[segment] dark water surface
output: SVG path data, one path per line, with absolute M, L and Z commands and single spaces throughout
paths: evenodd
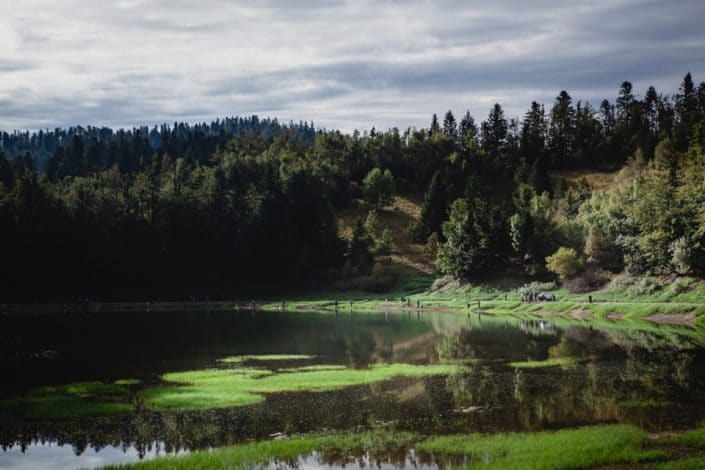
M 161 373 L 218 367 L 218 359 L 239 355 L 302 354 L 314 356 L 310 364 L 336 364 L 359 369 L 375 363 L 425 364 L 457 361 L 459 369 L 446 377 L 402 378 L 326 392 L 281 393 L 268 395 L 263 403 L 235 408 L 192 411 L 138 411 L 124 416 L 49 423 L 30 421 L 10 409 L 0 413 L 0 468 L 60 468 L 89 467 L 224 445 L 284 433 L 364 429 L 378 427 L 427 433 L 533 431 L 599 423 L 630 423 L 651 431 L 677 430 L 695 426 L 705 418 L 705 341 L 698 330 L 653 325 L 628 326 L 619 322 L 597 326 L 577 322 L 409 312 L 371 314 L 211 312 L 8 315 L 0 317 L 0 359 L 4 376 L 0 400 L 11 400 L 38 386 L 135 378 L 148 383 L 157 381 Z M 514 367 L 509 362 L 544 360 L 550 358 L 574 358 L 573 365 L 532 368 Z M 299 462 L 305 468 L 318 466 L 314 455 Z

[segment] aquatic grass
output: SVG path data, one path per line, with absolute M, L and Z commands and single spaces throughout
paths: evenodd
M 143 382 L 142 381 L 138 379 L 119 379 L 114 382 L 115 384 L 125 386 L 131 386 L 138 385 Z
M 705 449 L 705 428 L 698 429 L 687 431 L 679 435 L 672 438 L 675 443 L 687 446 L 701 449 Z
M 283 369 L 277 374 L 267 370 L 249 368 L 231 369 L 212 369 L 172 373 L 161 376 L 163 381 L 174 384 L 148 388 L 137 393 L 148 407 L 163 409 L 185 409 L 216 408 L 254 404 L 262 401 L 266 398 L 261 394 L 306 391 L 328 391 L 350 386 L 367 384 L 386 380 L 396 377 L 424 377 L 434 375 L 448 375 L 458 367 L 450 364 L 419 365 L 403 364 L 374 364 L 367 368 L 361 369 L 342 368 L 335 366 L 313 366 L 302 369 Z
M 131 395 L 125 386 L 132 383 L 131 378 L 113 383 L 93 382 L 83 382 L 53 386 L 45 386 L 32 390 L 25 396 L 0 402 L 0 409 L 23 416 L 28 419 L 35 420 L 67 421 L 91 417 L 111 416 L 130 412 L 134 408 L 130 401 Z
M 208 451 L 198 451 L 182 456 L 164 457 L 109 468 L 164 469 L 217 468 L 250 468 L 275 463 L 286 463 L 294 465 L 302 458 L 317 452 L 325 461 L 345 465 L 365 454 L 388 460 L 413 448 L 417 455 L 427 455 L 431 461 L 444 465 L 447 459 L 466 459 L 467 468 L 524 468 L 543 469 L 586 468 L 602 465 L 617 465 L 665 461 L 667 457 L 664 452 L 649 447 L 649 439 L 643 431 L 624 425 L 604 425 L 554 431 L 522 434 L 518 433 L 488 435 L 479 434 L 427 437 L 420 434 L 392 432 L 385 430 L 356 433 L 337 433 L 322 435 L 305 435 L 268 441 L 240 444 Z
M 509 469 L 513 468 L 522 469 L 528 468 L 542 469 L 588 468 L 600 465 L 623 463 L 633 463 L 664 460 L 667 455 L 662 451 L 648 448 L 648 438 L 645 432 L 632 427 L 620 425 L 607 425 L 534 433 L 515 433 L 488 435 L 477 434 L 434 437 L 415 445 L 415 450 L 437 455 L 468 457 L 470 461 L 468 467 L 485 467 Z
M 424 377 L 436 375 L 447 375 L 456 370 L 458 366 L 447 364 L 423 365 L 399 364 L 374 364 L 367 368 L 356 369 L 315 370 L 297 373 L 276 374 L 256 382 L 256 391 L 263 393 L 272 393 L 294 391 L 328 391 L 350 386 L 366 384 L 383 381 L 395 377 Z
M 299 372 L 321 371 L 334 370 L 342 370 L 346 369 L 346 366 L 342 365 L 316 364 L 318 365 L 313 365 L 297 367 L 284 369 L 279 371 L 284 373 Z
M 565 366 L 572 365 L 576 363 L 576 358 L 568 357 L 564 357 L 562 358 L 551 358 L 543 360 L 535 361 L 522 361 L 510 362 L 509 365 L 515 368 L 541 368 L 546 367 Z
M 266 465 L 273 462 L 294 464 L 299 458 L 318 452 L 326 456 L 326 460 L 334 460 L 343 463 L 354 461 L 359 455 L 368 454 L 381 456 L 392 453 L 404 452 L 419 438 L 411 433 L 387 432 L 374 431 L 357 433 L 295 436 L 290 438 L 240 444 L 208 451 L 198 451 L 182 456 L 171 456 L 120 465 L 105 467 L 111 469 L 173 469 L 214 468 L 247 469 Z
M 702 470 L 705 466 L 705 457 L 694 457 L 675 461 L 665 462 L 658 465 L 655 468 L 659 470 Z
M 266 355 L 246 355 L 226 357 L 218 360 L 218 362 L 236 364 L 253 361 L 255 362 L 259 361 L 263 362 L 278 361 L 288 361 L 309 360 L 314 358 L 317 356 L 300 354 L 270 354 Z

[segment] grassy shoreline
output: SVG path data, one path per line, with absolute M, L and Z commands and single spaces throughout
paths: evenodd
M 662 279 L 645 277 L 625 280 L 623 275 L 602 289 L 587 293 L 573 294 L 563 288 L 535 283 L 520 286 L 520 281 L 504 280 L 493 281 L 483 284 L 462 284 L 423 273 L 405 271 L 398 279 L 394 287 L 382 293 L 374 293 L 357 290 L 340 290 L 328 289 L 275 296 L 254 299 L 256 310 L 296 312 L 306 311 L 321 312 L 406 312 L 474 313 L 526 317 L 550 317 L 581 321 L 591 321 L 616 323 L 638 321 L 642 324 L 659 324 L 705 328 L 705 281 L 689 277 Z M 233 300 L 215 301 L 129 302 L 104 302 L 7 304 L 0 306 L 0 314 L 96 313 L 109 312 L 148 312 L 232 310 L 251 310 L 251 299 Z M 522 302 L 522 292 L 527 290 L 552 292 L 556 297 L 556 302 Z
M 215 449 L 195 452 L 182 456 L 169 456 L 122 465 L 106 467 L 114 469 L 249 468 L 275 463 L 295 465 L 308 457 L 325 464 L 344 465 L 366 457 L 373 462 L 387 462 L 398 465 L 406 463 L 412 454 L 415 462 L 444 466 L 449 464 L 456 468 L 530 468 L 541 469 L 586 468 L 601 466 L 626 465 L 653 468 L 700 468 L 705 462 L 705 445 L 700 437 L 705 431 L 699 430 L 663 437 L 653 437 L 634 427 L 612 424 L 529 433 L 470 434 L 430 436 L 419 433 L 397 432 L 382 430 L 358 432 L 296 435 L 278 439 L 243 443 Z
M 573 294 L 562 288 L 520 287 L 507 287 L 500 285 L 455 285 L 448 283 L 438 288 L 433 287 L 407 294 L 397 291 L 380 294 L 356 292 L 332 292 L 304 295 L 291 300 L 285 299 L 284 309 L 281 301 L 261 303 L 260 308 L 266 311 L 284 311 L 293 312 L 308 311 L 331 312 L 345 312 L 349 311 L 360 312 L 408 311 L 412 312 L 473 313 L 527 317 L 553 317 L 581 321 L 635 322 L 705 328 L 705 282 L 692 278 L 679 278 L 673 281 L 663 281 L 651 287 L 649 292 L 639 292 L 639 286 L 629 285 L 622 287 L 609 286 L 590 293 Z M 556 297 L 556 302 L 522 302 L 522 291 L 527 289 L 552 292 Z

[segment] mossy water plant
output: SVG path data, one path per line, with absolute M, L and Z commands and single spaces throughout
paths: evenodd
M 309 360 L 314 358 L 316 356 L 300 354 L 271 354 L 267 355 L 250 355 L 232 356 L 220 359 L 218 362 L 230 364 L 240 364 L 248 362 L 271 362 L 290 361 Z
M 263 402 L 267 393 L 310 392 L 327 391 L 384 381 L 397 377 L 422 377 L 451 374 L 457 366 L 449 364 L 416 365 L 410 364 L 373 364 L 367 367 L 357 369 L 338 364 L 315 364 L 296 366 L 269 368 L 257 365 L 243 365 L 253 362 L 270 366 L 279 362 L 303 361 L 314 357 L 305 355 L 262 355 L 230 357 L 218 362 L 229 368 L 207 369 L 162 374 L 159 385 L 143 386 L 139 379 L 122 379 L 112 383 L 94 382 L 85 382 L 37 388 L 20 397 L 0 402 L 0 411 L 32 420 L 60 421 L 125 414 L 134 410 L 136 402 L 154 410 L 187 409 L 209 409 L 250 405 Z
M 264 401 L 266 393 L 274 393 L 312 391 L 327 391 L 388 380 L 395 377 L 424 377 L 436 375 L 448 375 L 458 367 L 450 364 L 414 365 L 410 364 L 373 364 L 368 367 L 359 369 L 326 365 L 317 365 L 277 370 L 276 373 L 267 369 L 240 367 L 228 369 L 214 369 L 169 373 L 162 376 L 164 385 L 145 389 L 137 393 L 147 407 L 158 409 L 191 409 L 216 408 L 247 405 Z
M 63 421 L 94 417 L 110 416 L 128 413 L 134 408 L 131 402 L 131 394 L 128 387 L 140 383 L 134 379 L 117 380 L 113 383 L 105 383 L 96 381 L 75 383 L 62 385 L 41 387 L 33 390 L 23 396 L 13 400 L 7 400 L 0 402 L 0 410 L 15 415 L 19 415 L 31 420 L 42 420 Z
M 522 361 L 510 362 L 509 365 L 514 368 L 525 368 L 529 369 L 562 366 L 568 366 L 572 365 L 576 363 L 576 359 L 571 357 L 563 357 L 559 358 L 551 358 L 543 360 L 529 361 Z

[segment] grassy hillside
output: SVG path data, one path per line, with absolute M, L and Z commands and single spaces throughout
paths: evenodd
M 424 244 L 410 242 L 406 232 L 412 222 L 420 217 L 423 194 L 403 193 L 395 196 L 392 204 L 378 213 L 379 225 L 380 232 L 385 229 L 391 230 L 394 242 L 394 246 L 389 267 L 394 273 L 405 274 L 417 272 L 428 274 L 436 274 L 437 272 L 431 258 L 424 254 Z M 352 207 L 338 213 L 338 221 L 339 233 L 342 238 L 347 239 L 351 237 L 354 225 L 358 219 L 365 221 L 369 211 L 361 199 L 354 199 Z

